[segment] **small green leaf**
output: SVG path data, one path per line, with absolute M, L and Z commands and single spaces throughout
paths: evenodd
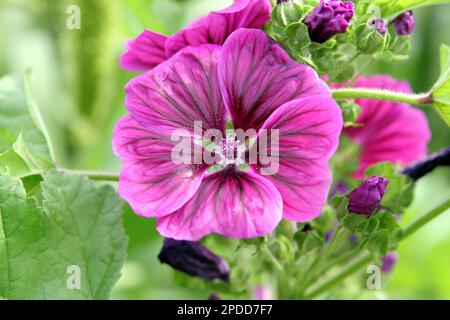
M 442 44 L 440 51 L 440 57 L 441 75 L 436 83 L 433 87 L 432 92 L 433 104 L 436 110 L 446 123 L 450 127 L 450 47 Z
M 331 203 L 336 212 L 336 215 L 339 220 L 346 216 L 347 215 L 349 211 L 348 210 L 349 201 L 345 196 L 339 195 L 337 195 L 332 198 Z
M 41 206 L 35 197 L 28 197 L 20 179 L 6 174 L 0 175 L 0 295 L 8 299 L 105 299 L 109 297 L 112 287 L 119 277 L 126 250 L 127 242 L 122 226 L 122 202 L 115 194 L 114 190 L 108 186 L 98 188 L 85 177 L 63 175 L 55 171 L 51 171 L 43 175 Z M 79 271 L 79 288 L 77 281 Z
M 384 230 L 373 233 L 365 243 L 365 244 L 370 251 L 379 255 L 385 255 L 388 253 L 389 247 L 389 234 L 387 230 Z
M 288 2 L 278 4 L 273 10 L 272 13 L 272 28 L 273 32 L 277 35 L 282 34 L 287 26 L 293 23 L 299 22 L 302 18 L 302 10 L 300 6 L 294 3 Z
M 351 231 L 356 232 L 362 231 L 366 228 L 368 224 L 368 220 L 367 219 L 364 215 L 358 214 L 347 214 L 341 221 L 344 226 Z
M 9 76 L 0 79 L 0 172 L 8 172 L 13 175 L 19 177 L 47 170 L 54 167 L 52 154 L 49 145 L 47 132 L 38 109 L 30 95 L 28 81 L 28 74 L 22 79 L 17 77 Z

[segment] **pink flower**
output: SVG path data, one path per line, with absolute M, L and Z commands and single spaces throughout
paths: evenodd
M 352 127 L 344 129 L 344 132 L 361 146 L 362 151 L 360 157 L 359 169 L 355 175 L 359 178 L 363 177 L 364 171 L 370 166 L 377 163 L 387 161 L 395 163 L 407 164 L 413 161 L 420 159 L 427 154 L 427 145 L 431 137 L 430 131 L 426 117 L 422 111 L 406 104 L 379 100 L 357 99 L 356 101 L 362 108 L 362 112 L 357 119 L 357 123 L 364 125 L 361 127 Z M 399 81 L 384 75 L 379 75 L 367 78 L 362 77 L 356 82 L 355 87 L 377 88 L 393 90 L 400 92 L 411 93 L 412 91 L 408 83 L 404 81 Z
M 164 35 L 147 30 L 142 33 L 135 39 L 126 43 L 127 50 L 121 57 L 120 64 L 123 69 L 131 71 L 148 71 L 169 58 L 182 49 L 188 46 L 198 46 L 204 44 L 213 44 L 222 45 L 230 34 L 234 31 L 240 28 L 262 28 L 270 19 L 271 6 L 268 0 L 235 0 L 233 4 L 229 7 L 218 11 L 214 11 L 205 17 L 199 19 L 186 28 L 173 35 L 168 37 Z
M 118 189 L 121 197 L 128 201 L 136 213 L 146 217 L 157 217 L 157 229 L 163 236 L 181 240 L 197 240 L 211 232 L 234 238 L 248 238 L 262 236 L 274 230 L 282 218 L 302 222 L 311 220 L 319 215 L 331 182 L 328 160 L 336 150 L 343 123 L 340 110 L 326 85 L 310 67 L 293 61 L 284 50 L 262 31 L 251 29 L 240 29 L 232 34 L 222 46 L 206 45 L 185 48 L 150 71 L 132 80 L 126 87 L 126 105 L 130 114 L 118 122 L 112 144 L 123 163 Z M 194 121 L 202 121 L 202 130 L 217 129 L 224 133 L 227 118 L 231 118 L 236 129 L 255 129 L 260 135 L 263 129 L 279 129 L 279 141 L 267 146 L 268 151 L 279 147 L 278 172 L 272 175 L 262 175 L 264 158 L 261 153 L 258 164 L 243 170 L 235 165 L 223 165 L 218 171 L 210 172 L 211 166 L 206 164 L 175 164 L 170 156 L 176 142 L 171 141 L 171 134 L 178 129 L 184 129 L 190 137 L 194 136 Z M 193 146 L 197 150 L 203 146 Z

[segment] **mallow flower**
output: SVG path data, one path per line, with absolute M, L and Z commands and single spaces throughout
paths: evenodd
M 249 238 L 262 236 L 274 230 L 282 218 L 300 222 L 312 220 L 320 214 L 331 182 L 328 161 L 336 149 L 343 124 L 342 115 L 327 86 L 310 67 L 293 61 L 283 49 L 262 31 L 253 29 L 238 29 L 226 40 L 223 46 L 207 45 L 186 48 L 150 71 L 130 81 L 126 87 L 126 104 L 129 114 L 116 125 L 113 140 L 113 147 L 123 164 L 117 191 L 139 215 L 157 218 L 157 229 L 163 236 L 180 240 L 197 240 L 212 232 L 235 238 Z M 228 120 L 237 129 L 256 131 L 254 143 L 246 147 L 245 154 L 256 145 L 260 145 L 257 161 L 250 164 L 227 163 L 209 164 L 195 156 L 195 151 L 204 150 L 207 146 L 198 142 L 195 122 L 202 122 L 200 136 L 212 129 L 224 134 Z M 179 142 L 173 140 L 173 133 L 182 130 L 194 152 L 185 163 L 174 162 L 172 155 Z M 224 150 L 236 152 L 236 141 L 226 139 L 215 141 Z M 267 175 L 267 165 L 272 160 L 277 170 Z M 278 139 L 263 139 L 263 132 L 272 132 Z M 266 140 L 267 144 L 258 142 Z
M 270 20 L 271 6 L 269 0 L 235 0 L 233 4 L 229 7 L 221 10 L 211 12 L 206 16 L 198 19 L 185 28 L 171 36 L 166 36 L 149 30 L 145 30 L 136 38 L 126 43 L 126 51 L 122 56 L 120 60 L 120 64 L 123 69 L 130 71 L 146 71 L 151 69 L 168 59 L 180 50 L 188 46 L 198 46 L 204 44 L 213 44 L 222 45 L 227 37 L 234 31 L 240 28 L 261 28 Z
M 403 103 L 399 103 L 380 100 L 362 99 L 357 99 L 356 103 L 361 106 L 362 111 L 356 122 L 361 127 L 350 127 L 344 129 L 344 133 L 361 146 L 361 151 L 358 171 L 354 174 L 361 179 L 366 168 L 377 163 L 387 161 L 404 165 L 420 159 L 427 154 L 427 145 L 431 137 L 427 119 L 423 111 Z M 385 89 L 408 93 L 413 93 L 407 82 L 397 80 L 385 75 L 378 75 L 367 78 L 361 76 L 353 87 L 359 87 Z

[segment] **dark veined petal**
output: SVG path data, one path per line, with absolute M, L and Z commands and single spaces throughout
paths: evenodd
M 258 164 L 254 166 L 256 170 L 276 186 L 283 198 L 283 215 L 285 219 L 301 222 L 305 222 L 313 219 L 319 215 L 328 193 L 332 178 L 328 165 L 328 161 L 337 148 L 343 123 L 341 111 L 339 107 L 331 97 L 313 96 L 292 101 L 277 109 L 267 120 L 260 131 L 258 139 L 258 145 L 253 145 L 253 149 L 258 147 Z M 261 143 L 265 131 L 267 135 L 267 143 Z M 274 134 L 278 135 L 280 139 L 271 140 Z
M 315 95 L 331 96 L 331 92 L 323 81 L 319 79 L 314 70 L 307 66 L 293 61 L 282 48 L 262 31 L 258 30 L 240 29 L 232 34 L 225 43 L 222 49 L 222 57 L 219 63 L 219 75 L 220 85 L 225 104 L 231 115 L 235 127 L 245 130 L 250 128 L 258 130 L 269 116 L 279 107 L 285 103 L 294 99 Z
M 270 19 L 271 6 L 268 0 L 237 0 L 229 7 L 225 9 L 211 12 L 208 16 L 198 19 L 195 23 L 172 36 L 166 41 L 166 52 L 169 57 L 173 55 L 180 50 L 188 46 L 198 46 L 204 44 L 215 44 L 222 45 L 227 37 L 233 32 L 240 28 L 262 28 Z
M 165 43 L 167 39 L 167 36 L 147 30 L 146 30 L 136 38 L 127 42 L 126 44 L 127 50 L 122 56 L 120 60 L 120 64 L 123 69 L 130 71 L 148 71 L 156 66 L 166 60 L 165 47 Z
M 180 208 L 195 194 L 201 183 L 208 166 L 202 164 L 194 152 L 202 152 L 201 148 L 191 144 L 192 140 L 188 140 L 191 153 L 185 154 L 191 164 L 175 163 L 172 158 L 172 152 L 179 141 L 171 141 L 171 139 L 148 130 L 143 127 L 130 116 L 126 116 L 118 122 L 114 132 L 113 145 L 116 155 L 122 160 L 123 166 L 120 176 L 118 190 L 120 196 L 128 202 L 137 214 L 148 217 L 160 217 L 171 213 Z
M 220 47 L 213 45 L 204 45 L 200 47 L 189 47 L 180 52 L 169 60 L 159 65 L 150 71 L 130 81 L 126 87 L 126 105 L 131 115 L 143 126 L 157 132 L 163 132 L 170 137 L 174 130 L 183 129 L 193 133 L 196 121 L 201 121 L 203 129 L 214 129 L 223 130 L 226 119 L 226 113 L 219 90 L 217 71 L 217 61 L 219 57 Z
M 274 230 L 282 218 L 282 200 L 279 192 L 271 182 L 255 173 L 238 171 L 231 167 L 205 177 L 202 184 L 193 198 L 177 212 L 158 219 L 157 229 L 163 236 L 176 239 L 191 240 L 197 240 L 210 233 L 217 233 L 232 238 L 250 238 L 262 236 Z

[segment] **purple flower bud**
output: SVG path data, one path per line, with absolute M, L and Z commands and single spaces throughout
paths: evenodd
M 444 149 L 431 155 L 422 160 L 416 162 L 403 169 L 402 173 L 408 176 L 414 180 L 418 180 L 435 169 L 436 167 L 441 166 L 450 166 L 450 146 Z
M 331 242 L 331 240 L 333 236 L 335 231 L 333 229 L 329 229 L 331 230 L 326 231 L 324 240 L 327 244 L 330 240 Z
M 210 301 L 217 300 L 221 300 L 220 296 L 216 293 L 215 293 L 211 294 L 211 295 L 208 300 L 212 300 Z
M 166 238 L 160 253 L 158 257 L 161 263 L 166 263 L 175 269 L 186 273 L 192 276 L 196 276 L 208 280 L 220 279 L 224 281 L 228 282 L 229 278 L 229 268 L 228 264 L 225 260 L 211 252 L 199 242 L 182 241 Z
M 347 195 L 347 197 L 349 200 L 349 204 L 348 208 L 350 212 L 358 214 L 363 214 L 368 217 L 376 210 L 380 207 L 381 201 L 384 194 L 386 190 L 389 180 L 382 177 L 376 176 L 369 178 Z
M 390 252 L 385 256 L 381 257 L 382 264 L 381 268 L 383 273 L 390 273 L 392 270 L 398 258 L 397 254 L 394 252 Z
M 377 30 L 380 34 L 384 36 L 385 35 L 387 30 L 385 21 L 383 19 L 377 18 L 375 19 L 374 19 L 370 22 L 370 26 Z
M 414 13 L 410 10 L 403 13 L 394 19 L 393 23 L 394 25 L 394 29 L 397 34 L 401 36 L 406 35 L 410 35 L 413 31 L 415 26 L 415 22 L 413 14 Z
M 292 0 L 277 0 L 277 4 L 279 4 L 285 2 L 292 2 Z
M 320 43 L 323 43 L 333 36 L 339 33 L 343 33 L 347 31 L 350 22 L 354 15 L 354 3 L 349 1 L 345 2 L 338 0 L 321 0 L 321 2 L 315 7 L 313 11 L 303 22 L 309 27 L 309 34 L 312 41 Z

